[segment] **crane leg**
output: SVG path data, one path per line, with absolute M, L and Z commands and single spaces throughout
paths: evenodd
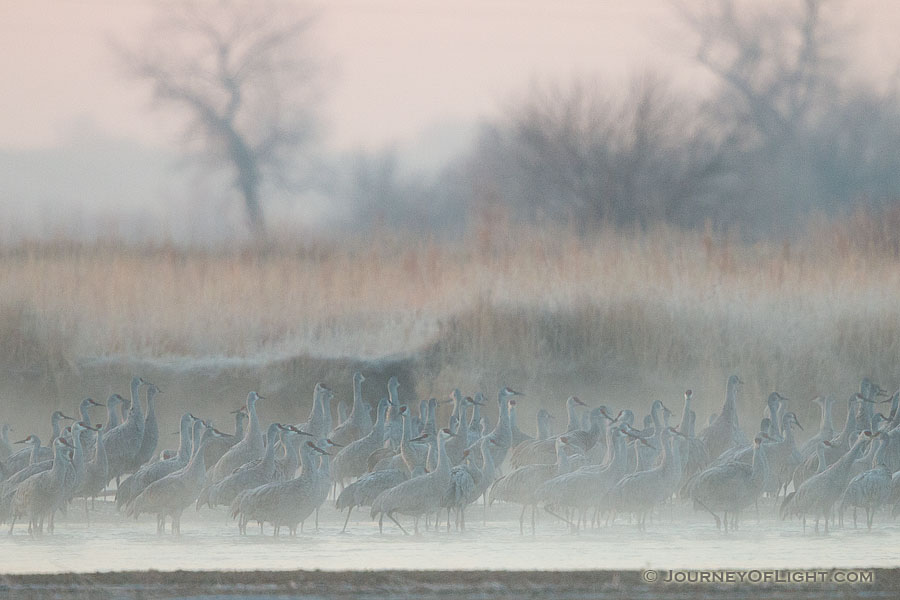
M 353 507 L 351 506 L 348 511 L 346 519 L 343 527 L 341 533 L 345 533 L 346 532 L 346 528 L 349 521 L 350 516 Z
M 532 535 L 536 535 L 535 525 L 535 521 L 536 505 L 532 505 L 531 517 Z
M 520 534 L 524 535 L 524 518 L 526 507 L 527 506 L 523 505 L 519 520 L 520 524 Z
M 401 530 L 405 535 L 410 535 L 397 520 L 393 516 L 392 512 L 388 512 L 387 515 Z M 418 534 L 418 517 L 415 522 L 415 533 Z

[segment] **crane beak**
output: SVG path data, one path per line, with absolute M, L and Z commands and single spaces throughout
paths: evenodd
M 344 447 L 344 445 L 338 444 L 334 442 L 329 438 L 325 440 L 332 446 L 335 447 Z
M 290 429 L 294 432 L 301 435 L 305 435 L 310 437 L 314 437 L 313 434 L 306 432 L 301 430 L 295 426 L 291 425 L 293 426 L 290 426 Z
M 424 434 L 409 440 L 412 442 L 421 441 L 427 438 L 428 436 L 428 434 Z

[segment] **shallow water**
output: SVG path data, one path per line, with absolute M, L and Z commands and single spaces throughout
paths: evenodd
M 55 534 L 32 539 L 24 526 L 17 525 L 13 535 L 0 534 L 0 572 L 9 574 L 141 570 L 446 569 L 520 570 L 765 568 L 900 567 L 900 526 L 884 512 L 878 514 L 873 532 L 852 528 L 852 521 L 826 535 L 814 535 L 809 527 L 804 534 L 798 521 L 776 521 L 771 504 L 765 503 L 759 523 L 751 510 L 744 518 L 740 530 L 724 535 L 704 513 L 693 513 L 688 506 L 665 507 L 643 533 L 621 518 L 616 524 L 571 535 L 563 523 L 546 514 L 539 515 L 536 536 L 518 534 L 518 507 L 493 505 L 486 525 L 481 522 L 482 506 L 474 506 L 467 512 L 468 529 L 464 534 L 428 531 L 409 537 L 387 522 L 383 536 L 364 510 L 353 514 L 346 534 L 340 533 L 344 515 L 323 507 L 318 534 L 310 528 L 296 537 L 272 538 L 270 527 L 262 537 L 252 525 L 247 536 L 239 536 L 236 524 L 223 511 L 186 511 L 181 536 L 156 535 L 154 518 L 145 516 L 136 522 L 117 515 L 111 505 L 103 502 L 88 527 L 78 506 L 70 508 L 69 517 L 58 520 Z M 400 518 L 402 524 L 412 529 L 412 519 Z

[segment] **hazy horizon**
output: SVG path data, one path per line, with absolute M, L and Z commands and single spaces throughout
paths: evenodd
M 428 177 L 469 148 L 480 123 L 498 116 L 534 83 L 567 85 L 576 80 L 594 80 L 611 89 L 627 86 L 629 79 L 645 71 L 671 74 L 676 86 L 701 95 L 716 83 L 694 60 L 672 1 L 657 0 L 625 5 L 612 2 L 466 2 L 450 5 L 397 0 L 374 2 L 342 1 L 285 4 L 312 7 L 319 14 L 308 44 L 322 69 L 322 133 L 313 144 L 316 152 L 330 157 L 395 150 L 401 168 Z M 109 39 L 130 40 L 150 21 L 155 3 L 140 0 L 124 3 L 90 0 L 64 4 L 41 1 L 6 4 L 0 28 L 0 73 L 9 83 L 0 120 L 0 212 L 3 238 L 70 236 L 94 238 L 113 228 L 125 238 L 153 221 L 152 234 L 177 238 L 231 235 L 242 223 L 239 203 L 228 197 L 227 181 L 203 176 L 187 166 L 178 147 L 180 122 L 170 110 L 151 109 L 148 87 L 124 76 L 110 49 Z M 847 53 L 854 65 L 851 74 L 885 88 L 895 84 L 900 51 L 892 38 L 900 21 L 900 6 L 890 2 L 869 0 L 844 4 L 839 17 L 857 32 Z M 313 192 L 269 198 L 269 211 L 278 218 L 310 226 L 341 218 L 341 207 Z M 224 223 L 212 223 L 205 217 L 224 214 Z

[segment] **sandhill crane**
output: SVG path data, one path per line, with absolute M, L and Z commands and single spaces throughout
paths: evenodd
M 369 434 L 373 425 L 370 414 L 368 404 L 363 400 L 361 387 L 366 378 L 358 371 L 353 374 L 353 404 L 349 416 L 329 435 L 330 439 L 341 446 L 345 446 Z
M 567 433 L 580 429 L 580 423 L 577 412 L 577 406 L 586 407 L 586 404 L 578 398 L 574 396 L 570 396 L 567 400 L 566 404 L 567 416 L 566 434 Z
M 402 416 L 399 410 L 400 406 L 399 395 L 399 383 L 396 376 L 392 376 L 388 382 L 388 395 L 390 407 L 385 424 L 385 439 L 390 442 L 391 448 L 395 450 L 399 447 L 400 440 L 402 436 Z
M 724 529 L 727 534 L 730 512 L 732 516 L 732 529 L 735 528 L 740 511 L 754 503 L 762 493 L 770 471 L 766 447 L 762 442 L 763 438 L 755 437 L 750 464 L 736 460 L 724 464 L 711 467 L 699 473 L 690 484 L 690 495 L 696 506 L 702 507 L 713 515 L 718 529 L 723 523 L 715 512 L 724 511 Z
M 550 437 L 550 423 L 555 417 L 545 409 L 541 408 L 536 414 L 536 430 L 535 441 L 545 440 Z
M 206 447 L 205 452 L 205 460 L 207 465 L 215 465 L 227 451 L 244 439 L 245 431 L 244 426 L 249 417 L 247 411 L 246 406 L 243 406 L 230 412 L 234 417 L 234 434 L 224 434 L 220 437 L 211 438 Z
M 343 487 L 345 480 L 359 477 L 367 471 L 367 461 L 370 454 L 383 446 L 384 442 L 384 436 L 385 422 L 388 405 L 388 399 L 382 399 L 379 403 L 376 421 L 371 432 L 366 436 L 348 445 L 338 452 L 334 458 L 331 466 L 333 479 Z
M 321 402 L 323 394 L 327 388 L 323 383 L 317 382 L 314 388 L 313 400 L 308 417 L 306 421 L 295 425 L 299 429 L 310 433 L 310 434 L 318 437 L 327 433 L 325 417 Z
M 5 471 L 9 474 L 17 473 L 30 464 L 46 461 L 52 461 L 54 457 L 54 452 L 52 448 L 52 443 L 60 434 L 62 420 L 75 420 L 60 411 L 54 411 L 51 415 L 51 427 L 52 431 L 49 445 L 45 447 L 40 445 L 40 440 L 36 435 L 28 437 L 33 441 L 37 441 L 37 445 L 30 448 L 24 448 L 11 454 L 7 459 L 5 463 Z
M 17 486 L 12 502 L 12 518 L 9 532 L 12 533 L 16 521 L 21 517 L 27 516 L 29 520 L 28 532 L 33 535 L 42 535 L 44 521 L 46 517 L 50 516 L 59 504 L 63 490 L 68 462 L 68 449 L 74 448 L 62 438 L 57 437 L 53 443 L 54 458 L 52 468 L 27 478 Z
M 810 514 L 814 516 L 816 520 L 815 531 L 818 532 L 818 526 L 820 518 L 825 518 L 824 530 L 828 534 L 828 519 L 835 503 L 841 494 L 846 488 L 851 476 L 851 464 L 862 452 L 871 435 L 871 432 L 862 432 L 848 452 L 833 464 L 823 471 L 814 475 L 803 482 L 796 491 L 790 493 L 783 502 L 780 509 L 782 520 L 788 515 L 801 515 L 805 531 L 806 515 Z
M 261 527 L 266 522 L 273 524 L 273 537 L 278 537 L 281 527 L 287 526 L 291 535 L 295 535 L 297 527 L 300 523 L 310 516 L 318 505 L 317 482 L 319 474 L 315 459 L 316 454 L 328 454 L 313 442 L 309 441 L 301 445 L 300 454 L 301 470 L 298 476 L 288 481 L 274 482 L 240 493 L 232 503 L 231 511 L 232 517 L 239 517 L 239 530 L 246 535 L 246 524 L 250 521 L 258 521 Z
M 825 440 L 831 441 L 835 436 L 832 415 L 832 409 L 834 402 L 833 398 L 828 396 L 824 397 L 818 396 L 809 401 L 820 406 L 821 413 L 820 426 L 818 432 L 812 437 L 801 445 L 799 449 L 801 456 L 805 459 L 816 452 L 820 441 Z
M 727 381 L 726 390 L 726 398 L 721 412 L 710 426 L 701 431 L 699 438 L 706 444 L 708 453 L 711 459 L 715 459 L 725 451 L 735 446 L 748 444 L 747 436 L 740 428 L 736 403 L 738 390 L 738 386 L 743 383 L 737 375 L 731 375 Z
M 199 446 L 187 466 L 151 483 L 126 506 L 126 514 L 136 519 L 143 513 L 153 513 L 157 515 L 157 533 L 164 533 L 166 516 L 171 516 L 172 520 L 171 530 L 173 535 L 180 534 L 180 524 L 183 511 L 195 501 L 203 485 L 206 474 L 204 447 L 209 439 L 222 435 L 211 426 L 205 426 Z
M 606 464 L 583 467 L 569 473 L 565 473 L 552 478 L 537 487 L 534 494 L 537 503 L 543 504 L 546 510 L 559 517 L 552 509 L 563 508 L 571 508 L 579 512 L 574 523 L 568 522 L 572 529 L 577 530 L 581 522 L 586 520 L 587 511 L 593 507 L 597 507 L 609 491 L 626 473 L 627 461 L 626 433 L 619 427 L 613 427 L 608 436 L 608 449 L 606 453 L 609 460 Z
M 79 491 L 79 495 L 84 498 L 85 515 L 87 519 L 88 511 L 88 498 L 91 498 L 92 508 L 96 496 L 101 494 L 109 480 L 108 475 L 108 460 L 104 443 L 102 428 L 97 427 L 96 430 L 96 440 L 94 446 L 94 455 L 92 459 L 85 464 L 85 470 L 84 479 Z
M 687 442 L 682 479 L 682 483 L 686 482 L 696 474 L 703 470 L 709 465 L 710 459 L 706 445 L 695 434 L 696 413 L 691 408 L 693 390 L 687 389 L 684 394 L 684 408 L 681 421 L 678 430 L 686 436 Z
M 453 467 L 450 472 L 450 484 L 441 505 L 447 509 L 447 529 L 450 530 L 450 516 L 451 510 L 456 510 L 456 528 L 465 531 L 465 511 L 467 506 L 486 494 L 494 480 L 495 468 L 489 448 L 493 442 L 488 438 L 483 438 L 480 443 L 480 450 L 482 457 L 482 468 L 477 467 L 469 449 L 464 451 L 464 463 Z M 485 496 L 485 512 L 487 504 Z
M 438 457 L 435 471 L 412 478 L 381 493 L 373 502 L 370 514 L 372 519 L 379 517 L 379 531 L 383 532 L 383 519 L 386 514 L 406 535 L 408 533 L 394 517 L 395 513 L 411 516 L 415 518 L 415 533 L 418 533 L 418 522 L 420 517 L 439 508 L 450 483 L 450 468 L 445 446 L 446 440 L 454 435 L 446 428 L 438 433 L 437 439 Z
M 878 508 L 889 501 L 891 495 L 892 481 L 892 474 L 884 462 L 889 443 L 887 434 L 877 434 L 873 436 L 880 436 L 879 447 L 874 456 L 872 469 L 859 474 L 852 478 L 840 498 L 838 511 L 842 522 L 844 512 L 847 505 L 853 507 L 853 515 L 854 527 L 856 527 L 856 508 L 863 508 L 866 512 L 866 519 L 867 529 L 871 531 L 874 515 Z
M 526 441 L 514 447 L 510 454 L 510 467 L 515 468 L 530 464 L 554 464 L 556 460 L 556 442 L 557 437 Z M 570 416 L 570 425 L 577 406 L 587 406 L 580 399 L 571 395 L 566 402 L 567 411 Z M 566 434 L 574 433 L 578 428 L 576 424 L 576 430 L 568 430 Z
M 375 499 L 383 492 L 409 479 L 410 475 L 406 469 L 396 469 L 391 469 L 375 471 L 366 474 L 344 488 L 340 493 L 336 501 L 335 505 L 338 510 L 349 509 L 341 533 L 345 532 L 353 508 L 371 506 Z M 424 470 L 419 466 L 419 472 L 415 475 L 424 474 Z
M 284 425 L 277 423 L 271 423 L 268 428 L 266 434 L 266 449 L 262 459 L 244 464 L 219 481 L 205 486 L 201 491 L 196 503 L 197 511 L 205 503 L 211 508 L 218 505 L 230 505 L 239 492 L 247 489 L 251 489 L 276 480 L 275 457 L 275 447 L 278 436 L 287 429 Z
M 489 446 L 495 466 L 499 470 L 511 448 L 512 438 L 511 427 L 509 417 L 509 401 L 516 396 L 522 396 L 523 394 L 508 387 L 504 387 L 500 391 L 498 395 L 499 416 L 497 425 L 488 436 L 493 440 L 493 444 Z
M 796 445 L 793 428 L 797 427 L 802 431 L 803 429 L 795 413 L 789 411 L 783 413 L 781 420 L 782 439 L 767 445 L 766 450 L 770 468 L 770 476 L 764 491 L 772 494 L 777 498 L 783 488 L 785 493 L 795 470 L 802 461 L 802 457 Z
M 139 448 L 129 469 L 130 472 L 135 472 L 155 455 L 159 437 L 158 427 L 155 404 L 157 395 L 163 392 L 153 383 L 147 385 L 146 394 L 147 406 L 147 410 L 144 422 L 144 431 Z
M 609 508 L 616 512 L 630 512 L 637 515 L 639 528 L 644 529 L 646 525 L 646 517 L 654 507 L 670 497 L 674 492 L 681 478 L 682 467 L 680 444 L 672 439 L 674 435 L 683 436 L 671 427 L 663 430 L 661 438 L 663 451 L 661 462 L 654 468 L 633 473 L 622 478 L 609 492 L 606 498 Z
M 555 439 L 557 460 L 555 464 L 530 464 L 519 467 L 494 482 L 490 492 L 490 502 L 501 500 L 522 505 L 522 510 L 519 521 L 520 525 L 520 533 L 524 534 L 524 517 L 526 509 L 530 506 L 532 510 L 531 517 L 533 535 L 535 531 L 535 509 L 537 502 L 535 493 L 539 486 L 550 479 L 568 471 L 568 465 L 565 447 L 569 440 L 565 435 Z
M 46 460 L 39 460 L 28 464 L 18 471 L 8 476 L 4 481 L 0 482 L 0 495 L 2 495 L 26 479 L 38 473 L 51 469 L 54 463 L 54 458 Z M 22 440 L 15 442 L 17 444 L 32 444 L 32 454 L 39 449 L 43 449 L 40 439 L 36 435 L 32 434 Z
M 249 462 L 262 457 L 265 451 L 262 434 L 257 413 L 257 402 L 263 398 L 253 391 L 248 394 L 246 405 L 249 416 L 249 425 L 242 440 L 229 449 L 212 468 L 208 474 L 208 483 L 213 484 L 223 479 L 236 469 Z
M 80 420 L 86 423 L 92 423 L 89 411 L 91 407 L 104 407 L 106 406 L 90 397 L 85 397 L 79 404 L 78 411 L 81 418 Z
M 483 393 L 477 392 L 473 399 L 473 413 L 467 425 L 466 435 L 467 439 L 466 446 L 468 448 L 477 442 L 482 437 L 481 430 L 482 425 L 481 420 L 481 407 L 485 405 L 485 399 Z
M 143 466 L 142 468 L 125 480 L 117 487 L 115 499 L 117 508 L 121 510 L 142 491 L 153 482 L 181 469 L 187 465 L 193 454 L 192 449 L 192 443 L 199 449 L 203 422 L 189 413 L 185 413 L 180 419 L 180 439 L 178 452 L 174 457 Z M 211 437 L 207 443 L 207 447 L 218 437 Z M 204 460 L 208 455 L 204 451 Z
M 469 406 L 474 404 L 473 398 L 467 396 L 459 399 L 458 403 L 460 407 L 458 414 L 451 415 L 450 431 L 455 434 L 446 442 L 446 448 L 451 467 L 460 464 L 463 459 L 463 454 L 467 446 L 468 437 L 465 433 L 465 428 L 463 425 L 466 421 L 465 417 Z
M 847 452 L 852 444 L 851 439 L 855 439 L 857 434 L 857 406 L 865 400 L 861 394 L 857 393 L 850 396 L 848 400 L 847 418 L 840 434 L 827 445 L 825 451 L 826 464 L 831 465 Z M 793 476 L 793 484 L 796 491 L 804 481 L 819 470 L 818 454 L 814 454 L 806 458 L 795 470 Z
M 124 398 L 117 393 L 112 393 L 106 401 L 107 413 L 106 421 L 103 427 L 104 434 L 120 425 L 122 421 L 120 417 L 119 407 L 126 402 Z
M 514 399 L 510 401 L 510 425 L 512 437 L 512 445 L 514 447 L 523 442 L 530 441 L 534 441 L 533 437 L 521 431 L 518 426 L 518 417 L 517 412 L 518 408 L 518 404 Z
M 108 476 L 112 479 L 116 479 L 118 485 L 120 476 L 126 473 L 132 467 L 136 455 L 141 446 L 144 430 L 145 422 L 139 395 L 139 388 L 146 383 L 142 378 L 134 376 L 131 383 L 131 404 L 127 417 L 123 423 L 105 433 L 104 442 L 107 450 L 108 462 Z

